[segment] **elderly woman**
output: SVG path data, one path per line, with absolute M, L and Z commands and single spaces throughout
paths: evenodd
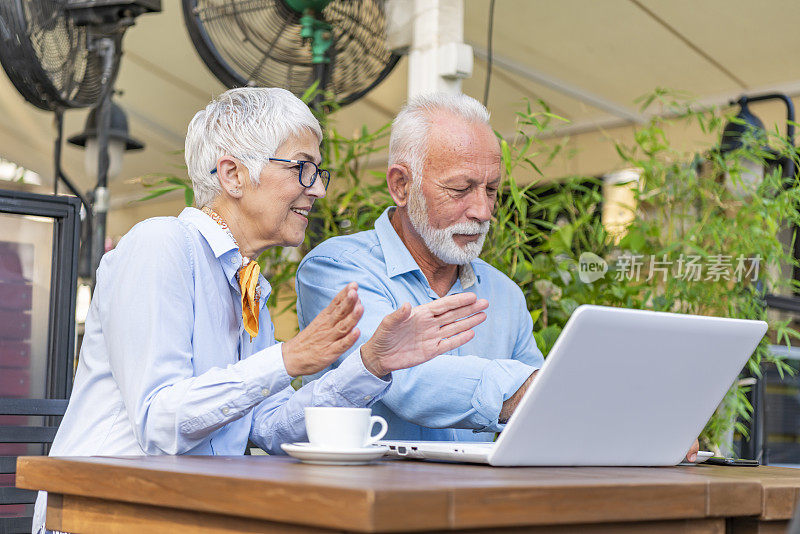
M 356 325 L 363 312 L 354 283 L 344 288 L 306 328 L 291 340 L 277 344 L 265 304 L 271 289 L 254 260 L 268 247 L 301 245 L 313 202 L 325 195 L 330 173 L 320 168 L 321 128 L 305 104 L 284 89 L 249 88 L 229 90 L 195 115 L 188 128 L 185 155 L 198 209 L 188 207 L 177 217 L 152 218 L 136 225 L 100 263 L 70 403 L 50 451 L 53 456 L 176 454 L 232 455 L 244 453 L 249 438 L 268 452 L 280 453 L 280 443 L 305 439 L 304 406 L 371 406 L 389 387 L 392 371 L 417 365 L 472 339 L 472 328 L 484 320 L 487 303 L 466 292 L 413 308 L 407 303 L 385 317 L 375 334 L 337 368 L 295 392 L 289 384 L 293 377 L 315 373 L 329 366 L 360 338 Z M 44 527 L 45 495 L 39 495 L 33 532 Z

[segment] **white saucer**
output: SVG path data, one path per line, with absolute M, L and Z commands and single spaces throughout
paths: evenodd
M 384 445 L 373 445 L 365 447 L 352 449 L 331 449 L 311 446 L 307 441 L 302 443 L 285 443 L 280 446 L 287 454 L 304 462 L 310 464 L 333 465 L 363 465 L 383 456 L 390 448 Z

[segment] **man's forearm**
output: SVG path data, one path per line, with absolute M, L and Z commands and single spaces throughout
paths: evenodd
M 532 382 L 538 371 L 536 369 L 523 384 L 510 398 L 503 402 L 499 417 L 499 422 L 503 424 L 507 422 L 523 397 L 527 389 Z

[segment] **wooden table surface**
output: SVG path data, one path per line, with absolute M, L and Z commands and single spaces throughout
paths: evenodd
M 18 460 L 17 486 L 50 491 L 47 528 L 76 532 L 172 532 L 181 527 L 193 532 L 308 532 L 323 529 L 362 532 L 386 532 L 482 529 L 487 532 L 509 527 L 516 532 L 574 532 L 578 525 L 583 532 L 680 532 L 749 533 L 782 532 L 793 513 L 800 486 L 800 470 L 770 467 L 755 468 L 703 466 L 655 468 L 511 468 L 410 461 L 382 461 L 368 466 L 323 466 L 302 464 L 288 457 L 247 456 L 235 457 L 155 456 L 71 458 L 23 457 Z

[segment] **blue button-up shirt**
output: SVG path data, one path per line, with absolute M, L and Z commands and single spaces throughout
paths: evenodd
M 483 433 L 500 431 L 504 427 L 498 421 L 502 405 L 544 361 L 532 336 L 532 320 L 521 291 L 511 279 L 482 260 L 476 260 L 461 268 L 458 278 L 448 294 L 470 291 L 490 302 L 486 321 L 474 329 L 476 335 L 472 340 L 454 351 L 413 368 L 394 372 L 392 385 L 382 400 L 373 407 L 373 412 L 384 416 L 389 424 L 388 438 L 401 439 L 488 441 L 493 436 Z M 417 264 L 392 226 L 389 217 L 391 208 L 380 216 L 372 230 L 330 239 L 315 248 L 301 262 L 296 277 L 298 318 L 301 327 L 307 325 L 347 283 L 354 281 L 359 284 L 358 292 L 365 311 L 358 326 L 364 341 L 371 336 L 384 316 L 408 302 L 414 305 L 425 304 L 438 298 Z
M 70 402 L 49 454 L 56 456 L 175 454 L 239 455 L 244 452 L 249 438 L 268 452 L 281 453 L 280 443 L 306 440 L 303 410 L 306 406 L 368 406 L 381 397 L 392 380 L 380 380 L 365 369 L 357 348 L 337 370 L 295 393 L 283 363 L 281 346 L 274 338 L 274 329 L 265 303 L 271 291 L 268 282 L 260 276 L 260 331 L 252 341 L 242 325 L 241 294 L 236 275 L 244 260 L 231 236 L 202 211 L 188 207 L 177 217 L 152 218 L 136 225 L 100 263 Z M 37 501 L 35 530 L 44 524 L 44 498 Z

